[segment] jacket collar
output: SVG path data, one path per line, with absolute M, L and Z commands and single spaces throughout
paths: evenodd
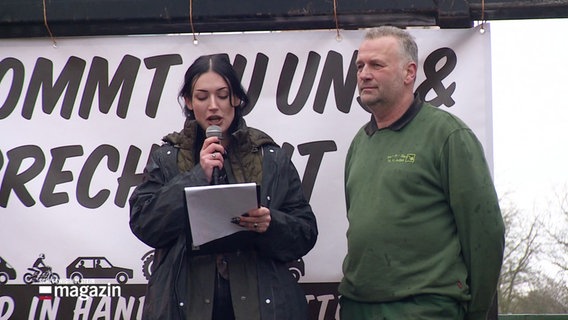
M 401 117 L 388 127 L 383 128 L 379 129 L 373 116 L 371 114 L 371 120 L 365 125 L 364 130 L 368 136 L 372 136 L 375 132 L 388 129 L 395 131 L 399 131 L 403 129 L 407 124 L 411 122 L 413 118 L 417 115 L 420 110 L 422 106 L 422 102 L 416 93 L 414 99 L 412 103 L 407 110 Z
M 181 171 L 188 171 L 196 165 L 197 158 L 199 153 L 197 149 L 204 138 L 205 132 L 200 127 L 196 120 L 187 118 L 185 122 L 183 130 L 179 132 L 174 132 L 167 135 L 162 139 L 165 143 L 170 144 L 179 149 L 180 153 L 178 157 L 178 165 Z M 269 135 L 257 129 L 248 127 L 244 119 L 240 118 L 237 123 L 237 128 L 232 135 L 233 139 L 229 148 L 233 152 L 240 154 L 259 151 L 260 148 L 265 145 L 277 145 Z

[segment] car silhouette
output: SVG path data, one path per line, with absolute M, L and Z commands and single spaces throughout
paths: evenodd
M 125 268 L 113 266 L 105 257 L 79 257 L 66 267 L 66 272 L 67 278 L 71 279 L 75 283 L 79 283 L 84 279 L 110 279 L 114 278 L 119 284 L 123 284 L 133 277 L 133 270 Z
M 16 279 L 16 272 L 14 268 L 9 264 L 1 257 L 0 258 L 0 285 L 2 285 L 6 284 L 9 280 L 13 280 Z

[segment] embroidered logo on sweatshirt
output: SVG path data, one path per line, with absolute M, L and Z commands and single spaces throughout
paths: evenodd
M 414 163 L 416 159 L 416 154 L 410 153 L 406 154 L 395 154 L 387 156 L 387 162 L 392 163 Z

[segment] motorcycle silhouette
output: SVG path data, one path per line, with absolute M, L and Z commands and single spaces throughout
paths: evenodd
M 149 280 L 152 272 L 151 272 L 154 256 L 155 250 L 151 250 L 146 253 L 145 253 L 141 259 L 143 262 L 142 270 L 143 276 L 147 279 L 145 280 Z
M 57 283 L 61 277 L 56 273 L 52 272 L 52 267 L 46 266 L 42 268 L 45 270 L 41 270 L 33 268 L 28 268 L 29 271 L 33 271 L 24 274 L 23 279 L 24 283 L 27 284 L 44 282 Z

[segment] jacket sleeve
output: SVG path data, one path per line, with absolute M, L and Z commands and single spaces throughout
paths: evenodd
M 270 209 L 271 221 L 268 230 L 257 238 L 257 247 L 261 255 L 285 262 L 299 259 L 310 251 L 315 245 L 318 233 L 316 219 L 311 207 L 305 197 L 300 178 L 294 165 L 281 149 L 276 152 L 277 160 L 273 163 L 269 163 L 263 170 L 263 176 L 268 176 L 268 179 L 263 179 L 263 205 Z
M 177 169 L 177 153 L 175 148 L 166 145 L 155 150 L 144 170 L 142 183 L 137 186 L 129 200 L 130 206 L 130 227 L 132 231 L 141 241 L 154 248 L 164 247 L 170 245 L 182 234 L 190 232 L 186 210 L 184 191 L 184 187 L 188 186 L 207 185 L 207 179 L 199 166 L 194 167 L 191 171 L 182 173 Z
M 458 236 L 462 247 L 462 255 L 468 271 L 468 284 L 470 288 L 471 298 L 468 307 L 466 319 L 485 319 L 487 313 L 490 308 L 496 291 L 503 258 L 504 242 L 504 225 L 493 181 L 481 145 L 470 129 L 462 129 L 451 134 L 447 141 L 443 163 L 446 167 L 441 171 L 447 173 L 446 180 L 448 184 L 446 188 L 456 223 Z

